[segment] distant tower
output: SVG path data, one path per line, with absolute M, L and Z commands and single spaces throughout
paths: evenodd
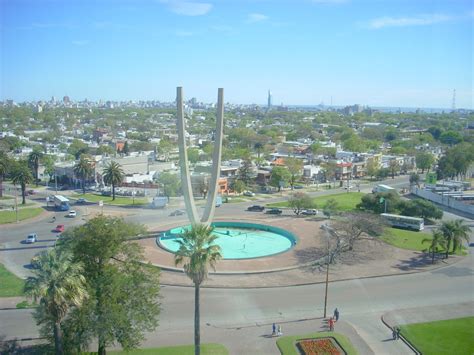
M 453 90 L 452 105 L 452 111 L 455 111 L 456 109 L 456 89 Z
M 272 105 L 272 94 L 270 90 L 268 90 L 267 108 L 269 110 L 271 109 Z

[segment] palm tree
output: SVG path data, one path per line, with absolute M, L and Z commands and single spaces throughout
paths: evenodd
M 28 157 L 28 161 L 29 165 L 33 168 L 35 175 L 35 183 L 37 187 L 38 185 L 38 180 L 39 180 L 38 176 L 39 162 L 43 155 L 44 154 L 35 149 L 30 153 Z
M 222 257 L 221 252 L 221 248 L 213 243 L 217 237 L 212 234 L 213 228 L 204 224 L 195 224 L 183 234 L 182 240 L 177 240 L 180 246 L 175 256 L 175 266 L 183 264 L 184 270 L 187 276 L 194 282 L 195 292 L 194 336 L 195 355 L 200 355 L 200 286 L 207 277 L 208 273 L 208 265 L 215 269 L 216 262 Z
M 0 197 L 3 197 L 3 180 L 6 175 L 10 169 L 11 167 L 11 162 L 9 158 L 5 152 L 1 151 L 0 152 Z
M 448 222 L 443 222 L 440 228 L 440 230 L 444 237 L 446 241 L 446 251 L 445 258 L 448 258 L 451 245 L 452 242 L 454 238 L 455 229 L 456 227 L 453 221 L 446 221 Z
M 115 186 L 119 184 L 123 181 L 124 173 L 122 169 L 121 168 L 120 164 L 114 161 L 113 161 L 107 166 L 106 166 L 103 172 L 104 173 L 103 178 L 106 185 L 111 184 L 112 186 L 112 193 L 113 199 L 111 200 L 115 200 Z
M 74 172 L 77 176 L 81 178 L 83 194 L 85 194 L 85 183 L 87 179 L 91 176 L 93 172 L 93 168 L 91 163 L 90 158 L 83 154 L 82 156 L 81 154 L 79 161 L 75 164 L 74 168 Z
M 260 161 L 260 156 L 262 151 L 264 147 L 263 143 L 259 142 L 256 142 L 254 145 L 254 149 L 256 150 L 257 154 L 257 158 L 256 163 L 257 161 L 257 167 L 260 167 L 261 159 Z
M 53 332 L 56 354 L 63 354 L 62 331 L 61 324 L 71 308 L 80 306 L 87 296 L 84 276 L 81 274 L 83 270 L 82 264 L 72 262 L 72 254 L 65 252 L 59 253 L 57 249 L 53 249 L 40 255 L 37 262 L 38 269 L 34 271 L 35 276 L 29 277 L 26 282 L 25 287 L 26 293 L 35 300 L 35 302 L 39 301 L 40 311 L 38 314 L 43 314 L 42 319 L 38 319 L 38 323 L 48 320 L 53 321 Z
M 469 242 L 470 238 L 469 235 L 470 231 L 471 231 L 469 226 L 464 224 L 464 220 L 460 219 L 454 221 L 454 225 L 453 246 L 453 252 L 456 252 L 458 247 L 461 245 L 463 240 Z
M 431 243 L 428 249 L 432 254 L 432 263 L 434 263 L 435 254 L 438 250 L 438 246 L 444 249 L 446 248 L 446 240 L 444 237 L 443 233 L 439 230 L 434 230 L 432 233 L 432 238 L 426 238 L 422 240 L 422 243 Z
M 22 204 L 26 204 L 26 198 L 25 200 L 26 191 L 26 185 L 33 181 L 33 177 L 29 168 L 26 161 L 18 161 L 15 165 L 12 172 L 12 181 L 14 185 L 20 184 L 22 192 Z

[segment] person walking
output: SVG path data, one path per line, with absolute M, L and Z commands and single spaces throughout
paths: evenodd
M 334 313 L 334 318 L 336 322 L 338 321 L 339 317 L 339 313 L 338 308 L 335 308 Z
M 334 330 L 334 320 L 331 316 L 331 318 L 329 318 L 328 322 L 329 326 L 329 330 L 332 331 Z
M 274 322 L 272 325 L 272 336 L 275 336 L 276 334 L 276 325 Z
M 277 335 L 280 336 L 282 335 L 282 330 L 281 325 L 278 325 Z

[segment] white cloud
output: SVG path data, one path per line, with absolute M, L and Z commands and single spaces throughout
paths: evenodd
M 73 45 L 80 46 L 84 46 L 88 44 L 89 44 L 89 40 L 75 40 L 71 42 Z
M 210 3 L 193 2 L 189 1 L 173 0 L 161 0 L 161 2 L 167 5 L 171 11 L 179 15 L 190 16 L 201 16 L 207 14 L 212 9 L 213 5 Z
M 269 17 L 263 14 L 257 13 L 250 13 L 247 18 L 247 21 L 251 23 L 254 23 L 264 21 L 268 19 Z
M 383 17 L 374 19 L 369 22 L 369 28 L 376 29 L 387 27 L 396 27 L 417 26 L 421 26 L 434 24 L 449 21 L 454 19 L 452 16 L 440 14 L 426 14 L 413 17 L 400 17 L 396 18 L 392 17 Z

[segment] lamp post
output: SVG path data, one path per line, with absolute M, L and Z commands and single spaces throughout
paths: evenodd
M 14 185 L 15 191 L 15 202 L 16 218 L 16 223 L 19 223 L 18 208 L 18 191 L 16 185 Z
M 329 269 L 330 255 L 329 257 L 330 246 L 329 239 L 330 235 L 328 229 L 329 227 L 326 225 L 324 229 L 326 233 L 327 245 L 327 252 L 326 267 L 326 271 L 325 290 L 324 309 L 324 318 L 326 318 L 327 314 L 327 307 L 328 289 L 329 273 Z

